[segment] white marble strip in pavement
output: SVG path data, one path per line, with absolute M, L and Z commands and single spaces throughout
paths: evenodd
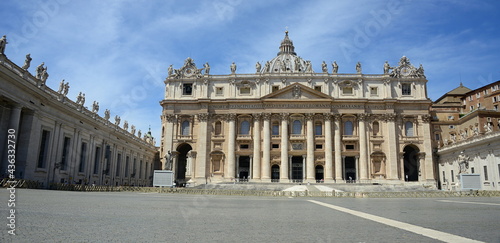
M 307 200 L 310 202 L 326 207 L 346 213 L 380 223 L 397 228 L 418 234 L 431 238 L 446 242 L 482 242 L 479 241 L 463 237 L 447 233 L 435 230 L 414 225 L 402 222 L 373 215 L 341 207 L 330 204 L 317 201 L 313 200 Z

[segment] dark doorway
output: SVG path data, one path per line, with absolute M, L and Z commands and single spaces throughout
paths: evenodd
M 274 182 L 279 182 L 280 174 L 280 167 L 277 165 L 273 165 L 271 168 L 271 181 Z
M 404 180 L 407 181 L 418 181 L 419 173 L 419 163 L 418 159 L 419 149 L 416 147 L 412 145 L 407 145 L 404 149 Z
M 315 168 L 315 176 L 316 182 L 322 182 L 324 178 L 324 169 L 322 165 L 317 165 Z
M 177 181 L 177 185 L 182 186 L 185 182 L 185 177 L 187 161 L 187 153 L 193 148 L 188 144 L 181 144 L 177 149 L 178 155 L 176 169 L 175 174 Z
M 239 162 L 238 169 L 238 178 L 241 180 L 247 180 L 249 179 L 250 161 L 250 157 L 248 156 L 240 156 L 239 159 L 238 164 Z
M 344 162 L 345 173 L 345 177 L 344 179 L 349 182 L 355 181 L 356 179 L 356 161 L 355 157 L 345 157 Z
M 291 178 L 293 182 L 302 182 L 303 178 L 303 160 L 302 156 L 293 156 L 292 159 L 292 178 Z

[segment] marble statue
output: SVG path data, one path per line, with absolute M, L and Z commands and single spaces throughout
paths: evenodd
M 23 64 L 22 69 L 27 70 L 29 70 L 27 69 L 31 66 L 30 65 L 32 58 L 31 59 L 30 54 L 27 54 L 26 56 L 24 66 Z
M 479 134 L 479 128 L 476 126 L 475 125 L 473 132 L 474 132 L 474 136 L 478 136 Z
M 204 64 L 204 68 L 205 72 L 203 72 L 207 75 L 209 75 L 210 70 L 210 66 L 208 62 Z
M 62 94 L 64 89 L 65 84 L 64 83 L 65 80 L 64 79 L 60 82 L 59 89 L 57 92 L 57 93 Z
M 301 64 L 299 58 L 296 58 L 295 61 L 294 66 L 295 64 L 295 71 L 300 71 L 302 67 L 301 68 Z
M 5 55 L 4 51 L 5 53 L 6 44 L 8 44 L 6 37 L 6 35 L 5 35 L 1 38 L 0 39 L 0 54 Z
M 328 71 L 327 65 L 325 61 L 323 61 L 322 66 L 322 71 L 325 73 L 329 72 Z
M 484 127 L 485 133 L 489 133 L 492 132 L 492 127 L 490 123 L 488 122 L 486 123 L 485 123 L 483 127 Z
M 137 134 L 137 138 L 138 136 L 140 139 L 141 135 L 141 130 L 139 129 Z
M 93 104 L 92 112 L 95 113 L 97 113 L 99 110 L 99 103 L 96 101 L 94 101 Z
M 258 73 L 261 71 L 261 65 L 258 61 L 255 66 L 257 74 Z
M 44 85 L 47 79 L 48 79 L 49 75 L 47 71 L 47 67 L 45 67 L 42 72 L 41 75 L 40 80 L 41 78 L 41 80 Z
M 230 66 L 231 73 L 234 74 L 235 74 L 237 67 L 234 61 Z
M 110 116 L 110 112 L 107 108 L 104 113 L 104 119 L 109 120 Z
M 131 127 L 131 133 L 133 136 L 134 134 L 135 136 L 136 128 L 133 124 Z
M 424 73 L 424 69 L 421 63 L 418 69 L 417 68 L 416 75 L 419 77 L 425 77 Z
M 263 72 L 267 72 L 266 73 L 270 71 L 270 63 L 271 62 L 267 61 L 264 66 L 264 68 Z
M 117 114 L 115 117 L 115 125 L 119 126 L 121 119 Z
M 174 65 L 170 65 L 168 68 L 168 76 L 172 76 L 174 71 L 173 66 Z
M 83 106 L 85 102 L 85 93 L 83 93 L 80 101 L 80 105 Z
M 389 74 L 390 66 L 387 60 L 384 64 L 384 68 L 383 66 L 384 70 L 384 74 Z
M 460 170 L 459 174 L 466 173 L 467 173 L 467 169 L 469 168 L 469 163 L 470 159 L 469 157 L 465 155 L 463 151 L 461 151 L 458 157 L 458 165 L 459 163 Z
M 36 79 L 40 79 L 43 71 L 44 69 L 44 62 L 42 62 L 36 69 Z
M 356 67 L 356 72 L 359 74 L 362 72 L 361 63 L 359 62 L 357 62 Z
M 307 61 L 306 62 L 306 70 L 304 71 L 308 72 L 312 72 L 313 71 L 312 68 L 311 61 L 309 60 Z
M 332 64 L 332 73 L 338 73 L 338 65 L 335 60 Z
M 66 84 L 65 82 L 63 94 L 64 96 L 68 96 L 67 95 L 69 91 L 70 85 L 69 87 L 69 82 L 67 82 Z
M 129 121 L 125 120 L 123 125 L 123 129 L 128 131 L 128 122 Z

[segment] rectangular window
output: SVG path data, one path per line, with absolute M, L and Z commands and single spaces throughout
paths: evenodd
M 314 89 L 319 92 L 323 91 L 322 90 L 322 87 L 320 86 L 315 86 Z
M 476 93 L 476 98 L 480 98 L 480 93 L 478 93 L 480 92 Z
M 475 171 L 474 167 L 471 167 L 471 173 L 474 174 L 475 172 Z
M 143 162 L 141 159 L 139 165 L 140 165 L 139 170 L 139 179 L 143 178 L 141 177 L 142 175 L 142 170 Z
M 500 178 L 500 164 L 498 164 L 498 168 L 499 176 Z
M 81 146 L 80 161 L 79 168 L 79 172 L 85 172 L 85 167 L 87 152 L 87 143 L 83 142 L 82 142 Z
M 474 110 L 474 106 L 471 105 L 470 107 L 470 111 Z
M 243 95 L 248 95 L 252 92 L 251 91 L 250 87 L 242 87 L 238 90 L 240 90 L 240 94 Z
M 122 154 L 118 153 L 117 158 L 116 168 L 116 172 L 115 176 L 119 177 L 120 176 L 121 162 L 121 155 Z
M 493 102 L 497 102 L 497 97 L 495 95 L 493 98 Z
M 278 91 L 279 90 L 279 86 L 272 86 L 272 92 Z
M 272 149 L 279 149 L 279 144 L 272 144 Z
M 183 83 L 183 88 L 182 92 L 184 92 L 181 94 L 186 95 L 192 95 L 192 84 L 190 83 L 185 83 L 184 85 Z
M 378 94 L 378 88 L 376 87 L 370 87 L 370 94 L 373 96 L 377 96 Z
M 346 150 L 354 150 L 354 145 L 346 145 L 345 148 L 346 146 Z
M 249 145 L 247 144 L 241 144 L 240 147 L 240 149 L 248 149 L 249 147 Z
M 38 159 L 38 163 L 37 167 L 40 168 L 45 168 L 46 166 L 46 164 L 49 146 L 50 132 L 46 130 L 43 130 L 42 132 L 42 136 L 40 145 L 40 149 Z
M 346 95 L 352 95 L 353 93 L 353 88 L 351 87 L 344 87 L 342 90 L 343 94 Z
M 136 172 L 136 158 L 134 158 L 133 162 L 132 173 L 132 177 L 135 178 Z
M 454 182 L 454 172 L 455 171 L 451 170 L 451 181 Z
M 498 105 L 494 105 L 494 110 L 497 111 L 498 111 Z
M 401 87 L 402 87 L 402 95 L 411 95 L 411 84 L 407 83 L 403 83 Z
M 440 134 L 436 133 L 435 136 L 435 140 L 439 141 L 440 139 Z
M 320 124 L 316 124 L 315 127 L 315 135 L 317 136 L 321 136 L 322 134 L 322 125 Z
M 316 149 L 323 149 L 323 145 L 321 144 L 317 144 L 315 145 Z
M 446 182 L 445 171 L 442 171 L 443 176 L 443 180 L 441 181 Z
M 272 135 L 279 135 L 279 125 L 277 124 L 273 124 L 272 127 Z
M 69 137 L 65 137 L 64 139 L 62 155 L 60 167 L 61 170 L 66 170 L 67 168 L 67 163 L 69 162 L 70 144 L 71 140 Z
M 487 166 L 483 166 L 484 172 L 484 177 L 485 179 L 483 180 L 487 181 L 488 179 L 488 173 Z
M 216 87 L 216 95 L 218 96 L 222 96 L 223 94 L 223 87 Z
M 473 96 L 471 96 L 473 95 L 469 96 L 469 101 L 472 101 L 473 100 Z
M 105 173 L 106 175 L 110 175 L 111 171 L 110 172 L 111 164 L 111 150 L 109 144 L 107 147 L 106 145 L 105 155 L 106 169 L 105 167 L 106 172 Z
M 100 147 L 96 147 L 94 161 L 94 169 L 93 173 L 95 174 L 99 174 L 99 167 L 101 155 L 101 149 Z

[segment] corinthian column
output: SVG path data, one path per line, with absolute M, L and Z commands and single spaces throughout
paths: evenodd
M 235 114 L 229 114 L 228 117 L 229 128 L 228 141 L 227 140 L 228 146 L 228 147 L 227 169 L 225 173 L 225 178 L 228 179 L 234 179 L 235 175 L 235 148 L 236 132 L 236 128 L 235 124 L 236 116 Z
M 263 130 L 264 134 L 263 143 L 263 154 L 261 170 L 262 168 L 262 174 L 261 178 L 262 180 L 266 180 L 270 182 L 270 172 L 271 174 L 270 159 L 271 141 L 270 124 L 271 114 L 269 113 L 264 113 L 262 117 L 263 117 Z
M 198 121 L 199 119 L 198 128 L 197 151 L 197 162 L 195 174 L 195 178 L 199 181 L 204 181 L 206 176 L 206 166 L 208 157 L 208 121 L 209 113 L 202 113 L 198 115 Z
M 288 119 L 289 115 L 286 113 L 282 113 L 281 116 L 281 157 L 280 176 L 281 182 L 287 182 L 289 178 L 288 177 Z
M 324 114 L 325 128 L 325 181 L 328 182 L 332 180 L 333 180 L 333 162 L 332 153 L 333 149 L 332 144 L 332 124 L 331 122 L 332 118 L 331 114 L 327 113 L 328 114 Z
M 368 166 L 367 157 L 367 146 L 366 130 L 366 126 L 365 122 L 367 118 L 367 115 L 363 114 L 358 114 L 359 129 L 360 155 L 359 165 L 360 167 L 359 171 L 361 180 L 364 180 L 368 179 L 367 174 L 367 164 Z
M 426 114 L 427 115 L 421 115 L 424 133 L 423 131 L 423 144 L 425 156 L 424 157 L 422 162 L 422 159 L 420 165 L 424 167 L 419 170 L 423 170 L 425 174 L 424 177 L 428 182 L 433 182 L 434 180 L 434 169 L 432 163 L 432 153 L 431 138 L 430 115 Z
M 310 114 L 306 114 L 307 137 L 307 156 L 306 165 L 307 169 L 306 170 L 307 176 L 305 180 L 314 182 L 315 180 L 314 159 L 314 139 L 313 118 L 313 114 L 308 113 Z
M 342 171 L 342 151 L 341 130 L 341 126 L 340 121 L 341 123 L 341 118 L 339 114 L 335 114 L 334 116 L 335 122 L 335 132 L 334 136 L 335 160 L 335 181 L 339 181 L 343 180 Z
M 260 154 L 261 148 L 261 133 L 260 122 L 261 114 L 253 114 L 254 123 L 253 140 L 253 165 L 251 169 L 252 169 L 252 179 L 260 179 L 261 175 L 260 176 L 261 168 L 261 158 Z
M 388 133 L 387 141 L 385 141 L 388 145 L 387 165 L 386 163 L 387 168 L 388 176 L 387 174 L 388 179 L 395 180 L 399 180 L 398 171 L 398 165 L 399 161 L 398 156 L 398 147 L 396 135 L 396 126 L 395 122 L 396 114 L 386 114 L 385 117 Z

